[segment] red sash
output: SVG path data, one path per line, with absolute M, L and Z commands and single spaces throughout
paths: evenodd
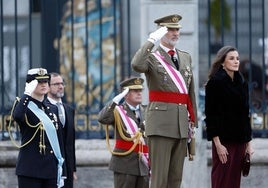
M 188 114 L 189 112 L 189 117 L 190 121 L 194 122 L 195 118 L 194 112 L 193 110 L 192 103 L 188 94 L 177 93 L 175 92 L 171 92 L 153 91 L 149 91 L 149 101 L 152 102 L 164 102 L 169 103 L 184 104 L 187 106 Z
M 139 129 L 137 125 L 134 120 L 129 117 L 126 113 L 122 106 L 116 106 L 116 110 L 118 110 L 120 116 L 125 125 L 127 130 L 131 137 L 133 137 L 138 130 L 139 132 Z M 145 141 L 141 135 L 139 142 L 140 141 L 141 144 L 138 144 L 134 151 L 142 153 L 142 159 L 149 169 L 149 164 L 148 149 L 145 148 L 147 147 Z M 128 142 L 127 142 L 123 144 L 118 142 L 120 141 L 116 140 L 116 145 L 119 147 L 125 147 L 120 149 L 130 149 L 134 142 Z M 130 146 L 129 148 L 127 147 Z M 138 149 L 137 151 L 135 150 Z M 129 143 L 129 145 L 127 144 Z
M 117 139 L 116 141 L 115 148 L 120 149 L 126 150 L 130 150 L 134 143 L 132 142 L 125 141 L 123 140 L 119 140 Z M 148 146 L 146 145 L 141 144 L 137 144 L 137 145 L 134 150 L 135 152 L 140 153 L 138 152 L 148 153 Z

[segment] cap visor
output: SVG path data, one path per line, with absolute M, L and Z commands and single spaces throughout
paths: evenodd
M 40 83 L 45 82 L 49 82 L 49 78 L 40 78 L 36 77 L 36 80 Z
M 143 86 L 141 85 L 130 85 L 132 86 L 127 86 L 124 88 L 135 89 L 143 89 Z

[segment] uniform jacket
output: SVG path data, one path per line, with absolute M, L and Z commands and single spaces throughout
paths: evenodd
M 57 109 L 43 102 L 38 101 L 27 95 L 23 95 L 20 100 L 16 105 L 14 109 L 13 116 L 14 120 L 18 123 L 20 129 L 21 137 L 21 145 L 32 139 L 28 144 L 20 149 L 17 161 L 16 168 L 16 174 L 18 175 L 37 178 L 45 178 L 43 179 L 57 178 L 57 169 L 58 161 L 54 154 L 53 150 L 50 144 L 46 134 L 44 135 L 45 147 L 45 153 L 39 153 L 40 132 L 40 128 L 34 137 L 37 127 L 30 127 L 26 122 L 26 116 L 30 125 L 36 126 L 40 122 L 39 118 L 27 107 L 29 101 L 33 101 L 39 108 L 44 110 L 44 111 L 51 120 L 56 127 L 59 143 L 61 150 L 62 156 L 64 159 L 64 152 L 62 136 L 62 127 L 56 122 L 58 121 L 57 114 L 58 116 Z M 63 172 L 67 170 L 64 165 L 63 167 Z
M 77 171 L 76 170 L 76 164 L 75 145 L 75 125 L 74 120 L 75 112 L 73 108 L 67 104 L 63 103 L 64 110 L 66 119 L 65 124 L 63 127 L 63 137 L 65 153 L 65 162 L 67 170 L 67 178 L 73 178 L 73 172 Z M 44 100 L 49 104 L 52 105 L 49 99 Z
M 174 138 L 188 138 L 188 125 L 189 127 L 187 106 L 183 104 L 182 105 L 173 103 L 155 102 L 149 102 L 146 111 L 146 135 L 156 135 Z M 148 41 L 138 50 L 133 59 L 131 63 L 133 69 L 137 72 L 141 73 L 145 73 L 147 84 L 149 91 L 174 92 L 179 92 L 176 86 L 171 79 L 164 68 L 151 52 L 151 51 L 154 46 L 154 44 Z M 197 127 L 196 98 L 195 100 L 194 82 L 191 64 L 191 58 L 189 54 L 180 50 L 176 49 L 178 57 L 180 69 L 179 70 L 184 79 L 187 86 L 188 92 L 192 102 L 195 115 L 195 123 Z M 175 69 L 175 66 L 171 60 L 170 56 L 159 46 L 156 50 L 164 57 L 165 61 L 172 65 Z
M 147 176 L 149 173 L 148 169 L 144 163 L 139 156 L 138 152 L 133 152 L 128 155 L 123 156 L 113 155 L 112 154 L 111 160 L 109 166 L 110 170 L 120 173 L 133 175 L 140 176 Z M 100 111 L 98 121 L 103 124 L 108 125 L 114 125 L 115 123 L 114 114 L 113 112 L 116 105 L 115 103 L 111 102 L 110 102 Z M 140 123 L 138 123 L 138 121 L 133 111 L 131 111 L 129 107 L 126 103 L 122 103 L 123 107 L 126 111 L 127 115 L 135 121 L 143 133 L 144 129 L 144 119 L 143 115 L 144 113 L 144 109 L 140 104 L 140 113 L 141 111 Z M 119 134 L 118 130 L 117 129 L 115 134 L 115 139 L 122 139 Z M 114 151 L 119 152 L 125 152 L 119 149 L 115 149 Z M 131 136 L 129 135 L 125 135 L 129 137 Z
M 218 136 L 222 142 L 241 143 L 247 142 L 251 140 L 251 130 L 249 113 L 248 92 L 248 86 L 239 72 L 235 72 L 234 80 L 232 81 L 224 69 L 220 68 L 220 70 L 210 79 L 206 85 L 205 107 L 206 123 L 207 139 L 211 141 L 213 137 Z

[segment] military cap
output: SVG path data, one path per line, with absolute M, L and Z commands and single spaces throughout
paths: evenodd
M 173 14 L 173 15 L 166 16 L 155 20 L 154 23 L 155 23 L 159 26 L 166 26 L 168 28 L 181 28 L 182 26 L 178 23 L 182 18 L 181 16 L 177 14 Z
M 144 81 L 145 80 L 139 77 L 132 77 L 134 78 L 130 78 L 121 82 L 120 85 L 122 88 L 126 88 L 128 87 L 130 89 L 143 89 L 143 85 L 142 85 Z
M 39 82 L 49 82 L 50 78 L 50 75 L 48 74 L 46 69 L 42 68 L 35 68 L 28 70 L 28 71 L 26 79 L 27 84 L 28 83 L 35 79 Z

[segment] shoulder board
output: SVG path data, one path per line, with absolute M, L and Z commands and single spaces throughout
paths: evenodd
M 188 52 L 182 50 L 178 50 L 179 52 L 189 54 Z

